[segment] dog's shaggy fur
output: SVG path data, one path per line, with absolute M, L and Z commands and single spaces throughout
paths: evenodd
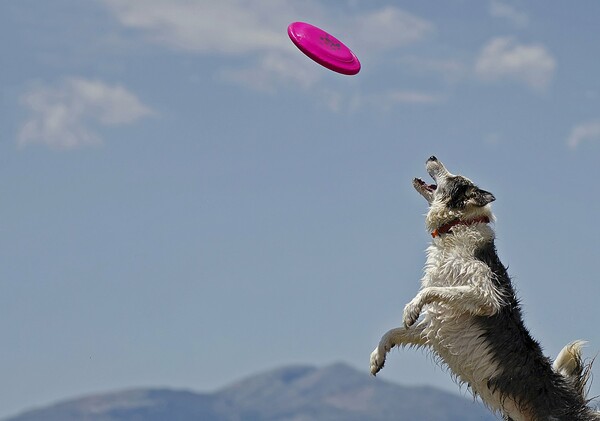
M 413 181 L 414 188 L 430 203 L 425 223 L 434 238 L 428 250 L 422 286 L 415 298 L 406 305 L 403 316 L 404 326 L 387 331 L 371 355 L 371 371 L 374 376 L 383 367 L 387 353 L 395 346 L 427 347 L 448 366 L 459 382 L 464 383 L 492 410 L 501 413 L 505 420 L 520 421 L 585 421 L 600 420 L 600 414 L 589 408 L 585 395 L 590 366 L 583 363 L 581 356 L 582 341 L 576 341 L 564 347 L 554 363 L 543 355 L 540 345 L 532 337 L 524 324 L 519 303 L 506 269 L 498 258 L 494 242 L 494 233 L 488 222 L 494 221 L 489 204 L 496 199 L 492 194 L 479 188 L 465 177 L 451 174 L 437 158 L 431 157 L 425 166 L 436 184 L 429 185 L 419 178 Z

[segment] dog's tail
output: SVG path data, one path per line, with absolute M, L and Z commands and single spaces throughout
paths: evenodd
M 581 340 L 577 340 L 570 343 L 563 348 L 558 355 L 553 364 L 554 370 L 564 376 L 575 388 L 582 397 L 586 400 L 590 385 L 588 384 L 592 375 L 591 370 L 594 359 L 586 361 L 582 358 L 582 349 L 586 342 Z

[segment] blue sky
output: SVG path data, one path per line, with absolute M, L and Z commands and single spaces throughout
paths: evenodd
M 0 0 L 0 106 L 0 416 L 67 397 L 135 386 L 162 386 L 210 391 L 255 372 L 286 364 L 325 364 L 343 360 L 367 372 L 369 354 L 385 330 L 400 325 L 403 307 L 416 293 L 429 237 L 422 219 L 427 205 L 411 187 L 412 176 L 425 176 L 424 161 L 434 153 L 454 172 L 465 174 L 493 193 L 499 252 L 522 298 L 527 324 L 551 356 L 577 337 L 588 340 L 587 357 L 600 352 L 599 276 L 595 264 L 600 256 L 600 200 L 598 194 L 600 135 L 600 3 L 589 0 L 568 4 L 556 1 L 376 1 L 112 0 L 82 1 Z M 352 77 L 332 73 L 307 59 L 289 41 L 285 28 L 292 21 L 309 21 L 345 41 L 361 60 L 362 72 Z M 381 377 L 405 384 L 428 384 L 458 392 L 449 375 L 422 352 L 395 351 Z M 600 381 L 591 390 L 600 395 Z

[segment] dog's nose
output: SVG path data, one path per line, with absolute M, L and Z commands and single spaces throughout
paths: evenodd
M 435 158 L 437 157 L 432 155 L 428 160 L 429 161 L 436 161 L 439 159 Z

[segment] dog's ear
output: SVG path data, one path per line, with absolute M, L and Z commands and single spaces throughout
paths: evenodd
M 487 191 L 474 187 L 469 193 L 468 203 L 480 207 L 482 207 L 494 201 L 495 199 L 494 195 Z

